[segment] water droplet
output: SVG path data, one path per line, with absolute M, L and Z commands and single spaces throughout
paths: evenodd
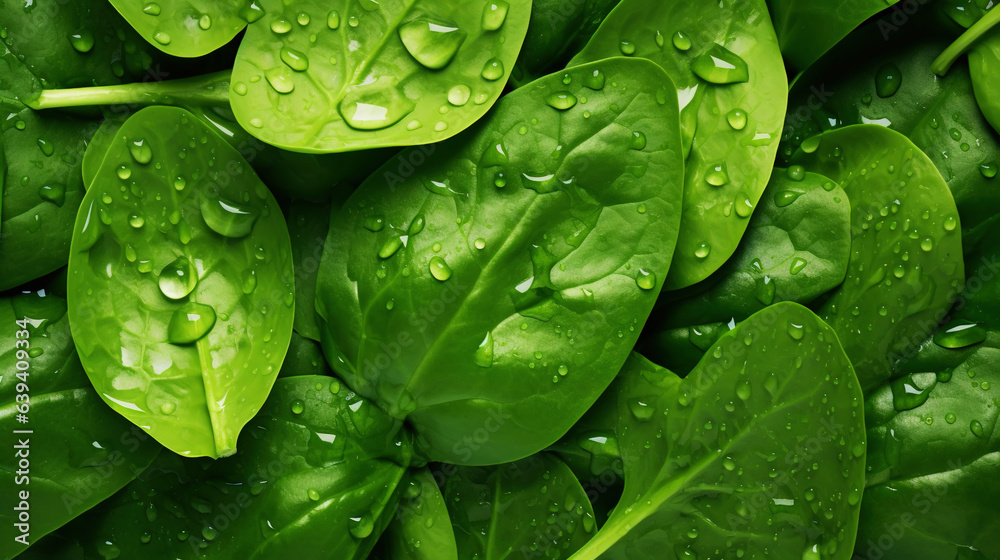
M 887 98 L 893 96 L 898 90 L 901 84 L 902 76 L 899 67 L 893 63 L 885 63 L 878 68 L 875 75 L 875 82 L 876 94 L 881 98 Z
M 619 47 L 622 54 L 627 56 L 631 56 L 635 54 L 636 48 L 635 44 L 630 41 L 621 41 Z
M 169 415 L 173 414 L 176 410 L 176 403 L 172 401 L 161 403 L 160 408 L 161 413 L 165 415 Z
M 305 54 L 297 50 L 286 47 L 282 47 L 280 51 L 280 58 L 286 65 L 295 71 L 299 72 L 303 72 L 307 70 L 309 66 L 308 58 Z
M 933 340 L 937 345 L 943 348 L 954 349 L 964 348 L 982 343 L 986 339 L 987 333 L 986 329 L 974 323 L 959 323 L 961 324 L 947 326 L 941 329 L 934 335 Z
M 218 533 L 216 529 L 210 526 L 204 526 L 202 530 L 202 535 L 206 541 L 210 541 L 214 540 L 218 535 Z
M 439 281 L 446 281 L 452 277 L 452 270 L 443 258 L 439 256 L 435 256 L 430 260 L 429 267 L 432 276 Z
M 482 250 L 486 247 L 486 243 L 485 239 L 481 238 L 478 238 L 474 241 L 474 245 L 477 249 Z
M 970 424 L 970 429 L 973 434 L 977 437 L 984 437 L 985 433 L 984 429 L 981 423 L 977 420 L 973 420 Z
M 485 64 L 481 74 L 483 78 L 489 81 L 496 81 L 503 77 L 505 73 L 505 69 L 501 60 L 497 58 L 492 58 Z
M 745 61 L 739 56 L 718 44 L 714 44 L 708 51 L 694 59 L 691 64 L 691 69 L 697 76 L 710 83 L 720 84 L 745 83 L 749 81 L 749 70 Z
M 721 186 L 725 185 L 730 181 L 727 168 L 726 163 L 719 163 L 709 168 L 705 175 L 705 179 L 708 184 L 715 186 Z
M 743 130 L 746 126 L 748 121 L 746 112 L 741 109 L 733 109 L 727 113 L 726 117 L 730 127 L 736 130 Z
M 39 190 L 39 195 L 42 199 L 50 202 L 54 204 L 58 207 L 62 207 L 65 201 L 66 189 L 64 185 L 60 183 L 52 183 L 47 185 L 43 185 Z
M 329 29 L 334 30 L 339 29 L 341 22 L 341 18 L 339 12 L 336 10 L 332 10 L 328 13 L 327 20 L 327 25 Z
M 164 296 L 171 299 L 178 300 L 186 297 L 194 290 L 198 283 L 197 272 L 194 266 L 187 258 L 182 256 L 176 259 L 162 269 L 159 275 L 158 282 L 160 289 Z
M 567 110 L 575 106 L 578 100 L 572 93 L 564 91 L 562 92 L 557 92 L 549 95 L 546 100 L 549 106 L 561 111 Z
M 205 30 L 209 30 L 212 26 L 212 20 L 209 14 L 203 14 L 199 19 L 198 24 L 200 29 Z
M 795 340 L 802 340 L 804 336 L 805 330 L 803 325 L 798 325 L 790 322 L 787 327 L 787 331 L 791 338 Z
M 255 270 L 251 269 L 244 270 L 242 281 L 242 290 L 244 294 L 250 294 L 254 292 L 257 286 L 257 278 Z
M 600 71 L 595 69 L 592 73 L 586 75 L 583 80 L 584 86 L 595 91 L 602 91 L 606 84 L 606 75 Z
M 711 250 L 711 246 L 706 243 L 699 244 L 694 253 L 697 258 L 701 260 L 707 258 L 710 254 Z
M 777 207 L 785 207 L 791 204 L 805 193 L 802 191 L 797 191 L 787 190 L 785 191 L 781 191 L 775 194 L 774 200 Z
M 681 51 L 685 51 L 689 50 L 692 46 L 692 42 L 688 36 L 681 31 L 677 31 L 672 37 L 672 43 L 676 49 Z
M 415 104 L 402 94 L 394 77 L 384 76 L 373 82 L 349 87 L 339 107 L 340 113 L 348 125 L 357 130 L 377 130 L 386 128 L 399 122 L 414 110 Z
M 450 63 L 467 37 L 466 33 L 453 23 L 421 17 L 399 26 L 399 36 L 408 52 L 422 65 L 430 69 L 442 69 Z
M 478 347 L 474 355 L 474 362 L 481 367 L 490 367 L 493 365 L 494 355 L 494 340 L 491 332 L 487 332 L 485 337 Z
M 311 501 L 317 501 L 320 499 L 320 495 L 318 491 L 314 489 L 310 489 L 306 492 L 308 496 Z
M 456 85 L 448 91 L 448 101 L 453 105 L 459 107 L 466 105 L 471 97 L 471 91 L 469 87 L 464 85 Z
M 957 222 L 956 218 L 952 216 L 948 216 L 944 221 L 943 226 L 946 231 L 951 231 L 955 230 L 957 226 Z
M 642 150 L 646 147 L 647 143 L 647 139 L 644 133 L 640 132 L 632 132 L 632 139 L 630 147 L 635 150 Z
M 160 15 L 161 11 L 161 7 L 155 3 L 149 3 L 144 6 L 143 11 L 146 15 L 156 16 Z
M 656 285 L 656 281 L 657 281 L 655 273 L 646 271 L 640 268 L 638 276 L 636 278 L 636 283 L 639 288 L 643 290 L 652 290 Z
M 305 406 L 302 400 L 296 399 L 292 402 L 291 409 L 292 413 L 298 415 L 303 414 Z
M 1000 167 L 995 163 L 987 163 L 980 166 L 980 172 L 983 177 L 988 179 L 992 179 L 997 176 L 998 170 Z
M 68 36 L 70 43 L 75 50 L 81 53 L 85 53 L 90 52 L 94 45 L 94 36 L 89 30 L 84 30 L 77 33 L 73 33 Z
M 265 73 L 265 77 L 273 89 L 277 92 L 283 94 L 291 93 L 295 87 L 293 75 L 289 68 L 281 66 L 269 69 Z
M 372 232 L 377 232 L 381 231 L 384 227 L 385 222 L 383 216 L 369 216 L 364 220 L 363 225 L 364 228 Z
M 796 182 L 800 182 L 804 180 L 806 175 L 806 171 L 804 167 L 800 165 L 792 165 L 786 170 L 786 174 L 789 179 Z
M 744 401 L 748 400 L 751 395 L 751 388 L 749 382 L 744 382 L 736 386 L 736 393 L 739 398 Z
M 138 229 L 143 227 L 145 223 L 144 217 L 141 214 L 135 213 L 130 215 L 128 221 L 131 227 Z
M 129 143 L 129 148 L 131 155 L 136 162 L 142 165 L 150 163 L 153 154 L 151 149 L 144 139 L 139 139 Z
M 181 191 L 185 188 L 186 184 L 186 180 L 182 177 L 179 176 L 175 178 L 173 184 L 176 191 Z
M 216 320 L 216 314 L 214 309 L 210 306 L 194 302 L 187 302 L 174 312 L 169 323 L 167 331 L 168 341 L 174 344 L 189 344 L 197 341 L 206 335 L 214 327 Z
M 210 229 L 225 237 L 236 238 L 243 237 L 251 233 L 258 217 L 259 213 L 257 209 L 249 205 L 227 201 L 221 198 L 213 200 L 204 197 L 201 202 L 200 208 L 203 219 Z
M 311 21 L 311 17 L 308 13 L 304 12 L 299 12 L 301 13 L 297 14 L 296 20 L 299 25 L 304 27 L 309 25 L 310 21 Z
M 654 408 L 642 400 L 637 398 L 628 399 L 628 406 L 631 413 L 637 420 L 644 421 L 648 421 L 652 419 L 655 412 Z
M 378 251 L 378 257 L 381 259 L 387 259 L 392 257 L 404 244 L 404 237 L 400 236 L 393 236 L 386 240 L 386 241 Z
M 280 35 L 285 34 L 291 31 L 292 27 L 291 23 L 287 20 L 283 18 L 278 18 L 271 22 L 270 27 L 272 31 L 276 34 Z
M 500 29 L 504 24 L 508 14 L 510 6 L 509 3 L 503 0 L 495 0 L 487 3 L 482 18 L 482 28 L 487 31 L 495 31 Z
M 808 263 L 807 260 L 799 257 L 795 257 L 790 267 L 790 274 L 795 275 L 799 273 L 805 268 Z
M 153 35 L 154 40 L 162 45 L 167 45 L 171 43 L 171 38 L 169 34 L 162 31 L 158 31 Z

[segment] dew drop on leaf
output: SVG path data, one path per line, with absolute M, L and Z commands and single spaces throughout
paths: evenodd
M 452 270 L 442 257 L 437 256 L 430 259 L 429 268 L 432 276 L 439 281 L 445 282 L 452 277 Z
M 503 77 L 505 73 L 505 69 L 501 60 L 497 58 L 493 58 L 486 63 L 481 73 L 481 76 L 488 81 L 496 81 Z
M 551 94 L 547 97 L 546 101 L 549 106 L 561 111 L 567 110 L 575 106 L 578 100 L 572 93 L 564 91 L 562 92 L 558 92 Z
M 510 7 L 509 3 L 503 0 L 494 0 L 487 3 L 482 16 L 482 28 L 487 31 L 494 31 L 498 30 L 502 27 L 506 20 Z
M 718 44 L 714 44 L 708 51 L 695 58 L 691 64 L 691 71 L 704 81 L 715 84 L 745 83 L 749 81 L 749 70 L 746 62 L 739 56 Z
M 168 341 L 174 344 L 188 344 L 198 341 L 203 337 L 214 327 L 216 320 L 215 310 L 210 306 L 194 302 L 187 302 L 173 313 L 167 329 Z
M 399 36 L 405 48 L 414 59 L 422 65 L 430 69 L 441 69 L 445 67 L 451 62 L 466 39 L 468 34 L 459 28 L 457 24 L 440 20 L 421 17 L 399 26 Z
M 158 280 L 160 291 L 169 299 L 177 300 L 185 298 L 194 290 L 198 283 L 197 272 L 195 268 L 188 258 L 182 256 L 176 259 L 161 270 Z
M 204 197 L 201 202 L 200 208 L 203 219 L 210 229 L 222 236 L 232 238 L 239 238 L 250 234 L 259 215 L 259 211 L 252 206 L 220 199 L 212 200 Z

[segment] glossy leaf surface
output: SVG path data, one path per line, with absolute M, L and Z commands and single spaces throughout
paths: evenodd
M 776 169 L 736 253 L 721 269 L 703 282 L 684 290 L 663 294 L 639 348 L 644 355 L 682 375 L 690 371 L 720 336 L 751 315 L 774 303 L 785 301 L 807 304 L 841 284 L 845 276 L 851 249 L 850 206 L 846 193 L 830 179 L 798 168 Z
M 265 401 L 289 344 L 294 303 L 290 239 L 276 200 L 235 150 L 187 111 L 157 106 L 142 110 L 127 121 L 118 134 L 82 204 L 75 228 L 69 271 L 69 314 L 81 359 L 95 387 L 109 405 L 172 450 L 183 455 L 217 457 L 234 453 L 237 434 Z
M 256 12 L 245 8 L 241 10 L 247 2 L 240 0 L 161 0 L 152 2 L 145 0 L 110 0 L 112 4 L 131 25 L 152 45 L 168 54 L 179 57 L 199 57 L 210 53 L 223 46 L 235 37 L 246 25 L 245 17 L 251 16 Z
M 267 403 L 241 437 L 239 454 L 220 460 L 182 458 L 165 453 L 143 477 L 60 532 L 62 559 L 77 549 L 85 559 L 154 557 L 193 560 L 204 558 L 257 560 L 279 558 L 364 560 L 397 503 L 397 487 L 406 469 L 409 443 L 400 437 L 398 423 L 330 377 L 306 376 L 280 379 Z
M 677 290 L 705 279 L 729 259 L 738 245 L 771 174 L 785 112 L 787 94 L 785 71 L 764 0 L 709 2 L 667 1 L 651 4 L 643 0 L 624 0 L 608 17 L 585 49 L 571 61 L 571 65 L 619 55 L 648 58 L 662 67 L 673 80 L 680 100 L 682 133 L 686 158 L 684 206 L 681 234 L 666 288 Z
M 317 311 L 323 320 L 322 341 L 329 362 L 350 386 L 414 427 L 429 458 L 465 464 L 496 464 L 534 454 L 560 437 L 598 397 L 628 356 L 669 268 L 680 217 L 681 161 L 675 100 L 671 81 L 651 62 L 615 59 L 579 67 L 542 79 L 509 95 L 485 121 L 463 136 L 439 146 L 412 177 L 398 176 L 394 160 L 364 183 L 332 222 L 317 285 Z M 474 440 L 489 438 L 488 447 Z
M 568 558 L 594 535 L 595 521 L 588 497 L 573 473 L 559 458 L 543 452 L 516 462 L 495 467 L 460 467 L 447 477 L 444 486 L 444 501 L 450 513 L 458 546 L 459 558 L 479 558 L 483 560 L 497 560 L 535 557 L 557 559 Z
M 133 480 L 137 473 L 146 468 L 162 448 L 143 432 L 108 409 L 92 388 L 81 366 L 71 339 L 65 300 L 51 289 L 38 288 L 0 298 L 0 372 L 0 419 L 9 429 L 2 438 L 9 451 L 0 462 L 1 521 L 4 526 L 0 533 L 5 543 L 0 558 L 10 559 L 43 537 L 99 503 Z
M 809 152 L 801 148 L 793 160 L 838 182 L 848 195 L 852 209 L 852 239 L 851 256 L 845 282 L 820 305 L 820 314 L 833 326 L 852 361 L 865 391 L 888 379 L 892 362 L 914 349 L 933 332 L 962 288 L 964 280 L 960 222 L 951 193 L 933 162 L 901 134 L 877 125 L 856 125 L 828 132 L 808 142 Z
M 261 16 L 249 25 L 233 70 L 232 107 L 241 125 L 268 144 L 304 152 L 341 152 L 380 147 L 426 144 L 451 138 L 481 118 L 501 94 L 527 31 L 531 0 L 449 2 L 422 0 L 301 1 L 290 4 L 277 0 L 260 0 Z
M 442 465 L 436 466 L 433 472 L 427 468 L 412 472 L 402 484 L 400 500 L 394 516 L 382 538 L 383 553 L 386 560 L 459 560 L 454 532 L 444 498 L 434 476 L 440 473 L 439 468 L 455 468 Z
M 722 338 L 684 381 L 634 353 L 607 397 L 616 399 L 619 421 L 617 432 L 625 469 L 624 498 L 594 539 L 574 556 L 574 560 L 606 559 L 714 557 L 714 551 L 723 545 L 736 558 L 851 558 L 864 477 L 865 439 L 861 393 L 856 377 L 832 330 L 806 308 L 788 302 L 777 304 L 753 316 Z

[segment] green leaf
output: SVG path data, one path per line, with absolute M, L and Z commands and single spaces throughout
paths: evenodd
M 425 468 L 410 475 L 401 490 L 401 497 L 394 517 L 382 537 L 383 555 L 387 560 L 459 560 L 454 532 L 450 520 L 444 497 L 435 479 L 435 474 Z
M 83 150 L 100 123 L 96 117 L 60 115 L 36 112 L 27 107 L 42 88 L 111 84 L 140 75 L 152 63 L 152 57 L 142 48 L 141 41 L 106 3 L 94 0 L 57 4 L 50 2 L 0 2 L 3 47 L 0 56 L 0 107 L 5 117 L 0 127 L 2 158 L 6 163 L 2 184 L 2 212 L 0 222 L 0 292 L 55 271 L 67 263 L 73 220 L 83 195 L 80 173 Z
M 319 341 L 321 337 L 319 320 L 316 315 L 316 284 L 327 235 L 330 229 L 331 205 L 302 202 L 291 203 L 286 215 L 292 242 L 292 254 L 295 265 L 295 277 L 296 299 L 299 303 L 296 307 L 294 327 L 299 334 L 315 341 Z
M 865 468 L 865 436 L 861 407 L 863 398 L 850 363 L 837 342 L 836 334 L 811 312 L 795 303 L 783 302 L 759 312 L 722 337 L 692 373 L 683 380 L 634 353 L 607 396 L 616 400 L 619 419 L 617 431 L 625 469 L 625 495 L 606 525 L 572 559 L 707 558 L 723 547 L 736 558 L 851 558 Z
M 308 375 L 334 375 L 326 362 L 319 343 L 304 337 L 293 331 L 288 352 L 282 364 L 278 377 L 292 377 Z
M 0 557 L 6 560 L 16 555 L 41 538 L 107 498 L 133 480 L 137 473 L 147 467 L 161 449 L 148 435 L 110 411 L 91 387 L 77 357 L 70 334 L 65 300 L 54 294 L 51 287 L 28 290 L 0 299 L 0 373 L 0 420 L 9 428 L 3 439 L 7 452 L 0 461 L 0 489 L 8 505 L 0 515 L 3 526 L 2 537 L 6 543 Z M 20 424 L 22 415 L 29 420 Z
M 233 71 L 232 107 L 240 123 L 254 135 L 272 145 L 303 152 L 341 152 L 380 147 L 426 144 L 447 139 L 479 120 L 500 96 L 527 31 L 531 0 L 511 0 L 507 2 L 446 2 L 438 0 L 363 0 L 357 3 L 304 0 L 288 5 L 279 0 L 260 0 L 262 16 L 249 25 Z
M 739 244 L 771 174 L 785 112 L 787 93 L 785 71 L 764 0 L 707 2 L 668 0 L 652 5 L 644 0 L 624 0 L 609 16 L 587 46 L 570 65 L 623 54 L 651 59 L 669 74 L 677 88 L 681 107 L 681 125 L 686 157 L 684 207 L 682 227 L 673 266 L 666 284 L 667 289 L 679 289 L 702 281 L 728 260 Z
M 515 460 L 541 450 L 564 434 L 608 385 L 631 350 L 669 268 L 680 217 L 682 171 L 675 98 L 670 80 L 651 62 L 616 59 L 578 67 L 537 81 L 508 95 L 490 116 L 467 134 L 436 147 L 414 174 L 400 175 L 395 171 L 421 149 L 406 150 L 363 184 L 332 222 L 317 284 L 317 312 L 323 321 L 322 342 L 329 362 L 353 389 L 371 398 L 397 418 L 407 418 L 431 459 L 464 464 L 493 464 Z
M 881 124 L 905 135 L 931 159 L 949 186 L 961 217 L 963 235 L 994 215 L 994 208 L 1000 207 L 1000 191 L 997 176 L 1000 171 L 1000 141 L 976 103 L 968 68 L 963 64 L 956 65 L 945 77 L 938 77 L 929 70 L 932 59 L 947 45 L 949 38 L 934 22 L 926 23 L 914 18 L 886 40 L 876 22 L 865 26 L 854 33 L 849 41 L 839 46 L 797 79 L 791 91 L 790 112 L 780 156 L 785 165 L 802 142 L 827 129 L 865 123 Z M 886 97 L 879 96 L 877 82 L 893 76 L 901 82 L 895 93 Z M 842 64 L 845 58 L 854 61 L 849 65 Z
M 846 0 L 835 3 L 819 3 L 809 0 L 769 0 L 777 35 L 780 41 L 782 53 L 794 69 L 805 70 L 858 26 L 870 17 L 895 4 L 899 0 Z
M 479 558 L 483 560 L 498 560 L 521 557 L 568 558 L 594 535 L 595 521 L 588 497 L 571 470 L 553 454 L 541 453 L 516 462 L 494 467 L 441 467 L 454 469 L 444 481 L 444 501 L 450 513 L 460 558 Z
M 996 391 L 1000 384 L 1000 335 L 994 329 L 983 343 L 960 349 L 947 349 L 929 341 L 921 347 L 919 353 L 896 372 L 896 378 L 873 391 L 866 401 L 866 421 L 870 445 L 868 484 L 864 495 L 856 553 L 871 555 L 870 550 L 879 551 L 884 560 L 919 558 L 993 558 L 1000 554 L 1000 524 L 995 514 L 1000 488 L 992 482 L 1000 465 L 1000 434 L 996 429 L 1000 404 Z M 886 550 L 883 546 L 890 537 L 893 545 Z
M 843 283 L 851 250 L 850 205 L 845 191 L 828 178 L 795 168 L 775 170 L 736 253 L 723 267 L 706 280 L 689 288 L 663 295 L 639 349 L 644 355 L 681 375 L 690 371 L 716 340 L 734 324 L 776 302 L 787 301 L 807 304 Z
M 942 177 L 929 158 L 901 134 L 878 125 L 856 125 L 828 132 L 807 142 L 808 152 L 801 148 L 793 160 L 840 183 L 850 199 L 852 211 L 852 251 L 846 279 L 821 305 L 819 313 L 836 331 L 866 391 L 888 379 L 893 361 L 911 352 L 933 332 L 961 290 L 965 278 L 962 258 L 961 229 L 953 197 Z
M 373 404 L 342 388 L 335 378 L 309 376 L 279 379 L 268 402 L 241 437 L 239 454 L 215 461 L 208 459 L 187 459 L 165 453 L 143 477 L 60 532 L 66 550 L 83 549 L 86 559 L 141 558 L 155 552 L 159 557 L 192 560 L 208 557 L 222 560 L 283 558 L 364 560 L 394 511 L 398 486 L 408 464 L 409 443 L 399 432 L 400 424 L 380 412 Z
M 246 27 L 248 21 L 243 17 L 251 17 L 256 11 L 243 6 L 255 4 L 241 0 L 186 0 L 182 1 L 162 0 L 152 2 L 145 0 L 109 0 L 112 4 L 131 25 L 151 44 L 162 51 L 173 56 L 189 58 L 204 56 L 224 46 Z
M 234 453 L 237 434 L 263 403 L 277 375 L 289 343 L 294 302 L 291 250 L 287 228 L 275 199 L 234 149 L 193 115 L 179 108 L 155 107 L 139 111 L 122 126 L 83 201 L 75 228 L 69 266 L 69 314 L 77 347 L 90 379 L 109 405 L 173 451 L 188 456 L 225 456 Z

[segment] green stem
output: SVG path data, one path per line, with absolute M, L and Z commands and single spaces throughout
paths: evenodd
M 944 50 L 931 64 L 931 71 L 940 76 L 944 76 L 948 71 L 957 58 L 969 50 L 975 42 L 1000 22 L 1000 10 L 994 8 L 989 10 L 982 18 L 970 27 L 955 41 Z
M 26 103 L 34 110 L 74 107 L 109 105 L 175 105 L 193 102 L 204 104 L 228 106 L 231 69 L 198 77 L 168 81 L 54 90 L 45 90 L 36 98 Z

